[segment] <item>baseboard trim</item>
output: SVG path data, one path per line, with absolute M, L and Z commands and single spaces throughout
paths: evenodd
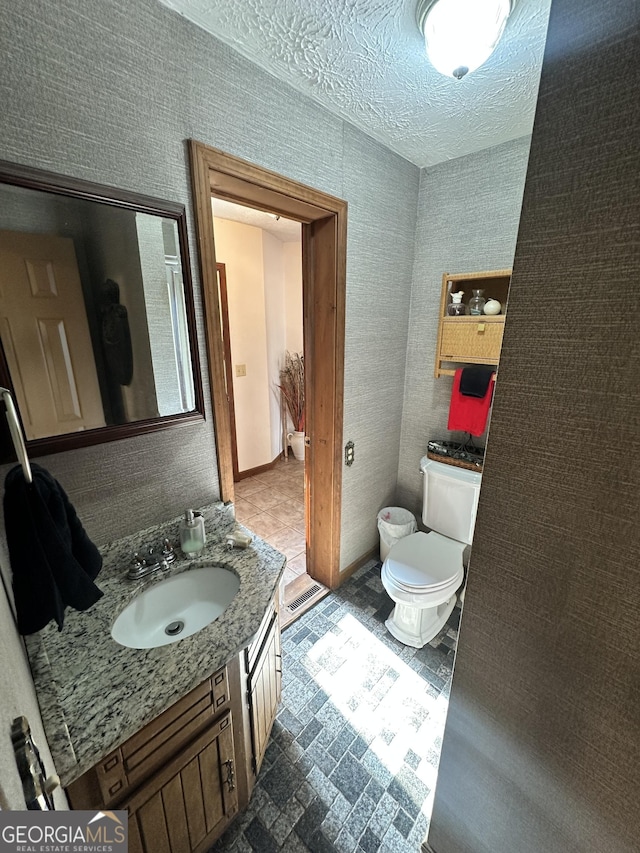
M 235 482 L 238 482 L 244 479 L 269 471 L 285 456 L 281 452 L 272 462 L 243 471 L 238 473 L 235 478 Z
M 363 565 L 371 559 L 379 556 L 379 548 L 376 546 L 357 559 L 343 570 L 341 570 L 339 578 L 339 585 L 342 585 L 347 580 Z

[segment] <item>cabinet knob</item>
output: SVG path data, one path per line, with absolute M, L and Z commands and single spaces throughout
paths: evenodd
M 485 324 L 483 323 L 478 323 L 477 328 L 478 333 L 484 333 L 485 329 Z

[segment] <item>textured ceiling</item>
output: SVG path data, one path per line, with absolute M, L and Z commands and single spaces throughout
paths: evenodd
M 459 82 L 439 74 L 429 65 L 415 20 L 416 0 L 159 0 L 208 31 L 264 69 L 315 100 L 418 166 L 429 166 L 531 133 L 551 0 L 518 0 L 502 39 L 488 63 Z

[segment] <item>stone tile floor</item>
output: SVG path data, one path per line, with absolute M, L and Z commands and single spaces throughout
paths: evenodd
M 427 832 L 447 706 L 460 611 L 457 606 L 443 632 L 420 651 L 400 644 L 383 627 L 392 605 L 380 582 L 380 562 L 370 561 L 343 585 L 283 632 L 283 700 L 249 807 L 216 843 L 211 852 L 264 853 L 279 851 L 363 853 L 417 853 Z

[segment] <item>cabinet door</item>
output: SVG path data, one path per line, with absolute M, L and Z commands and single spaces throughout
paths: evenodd
M 498 364 L 504 328 L 504 321 L 502 317 L 497 320 L 488 320 L 483 317 L 476 318 L 463 317 L 443 321 L 440 355 L 440 359 L 469 363 L 477 363 Z
M 277 711 L 281 693 L 281 663 L 280 632 L 277 614 L 274 614 L 260 653 L 249 677 L 248 688 L 253 755 L 253 769 L 256 776 L 259 771 Z
M 235 785 L 234 749 L 230 711 L 213 726 L 196 739 L 179 755 L 141 787 L 138 792 L 120 807 L 128 809 L 131 853 L 199 853 L 206 850 L 221 833 L 237 810 L 237 794 Z

